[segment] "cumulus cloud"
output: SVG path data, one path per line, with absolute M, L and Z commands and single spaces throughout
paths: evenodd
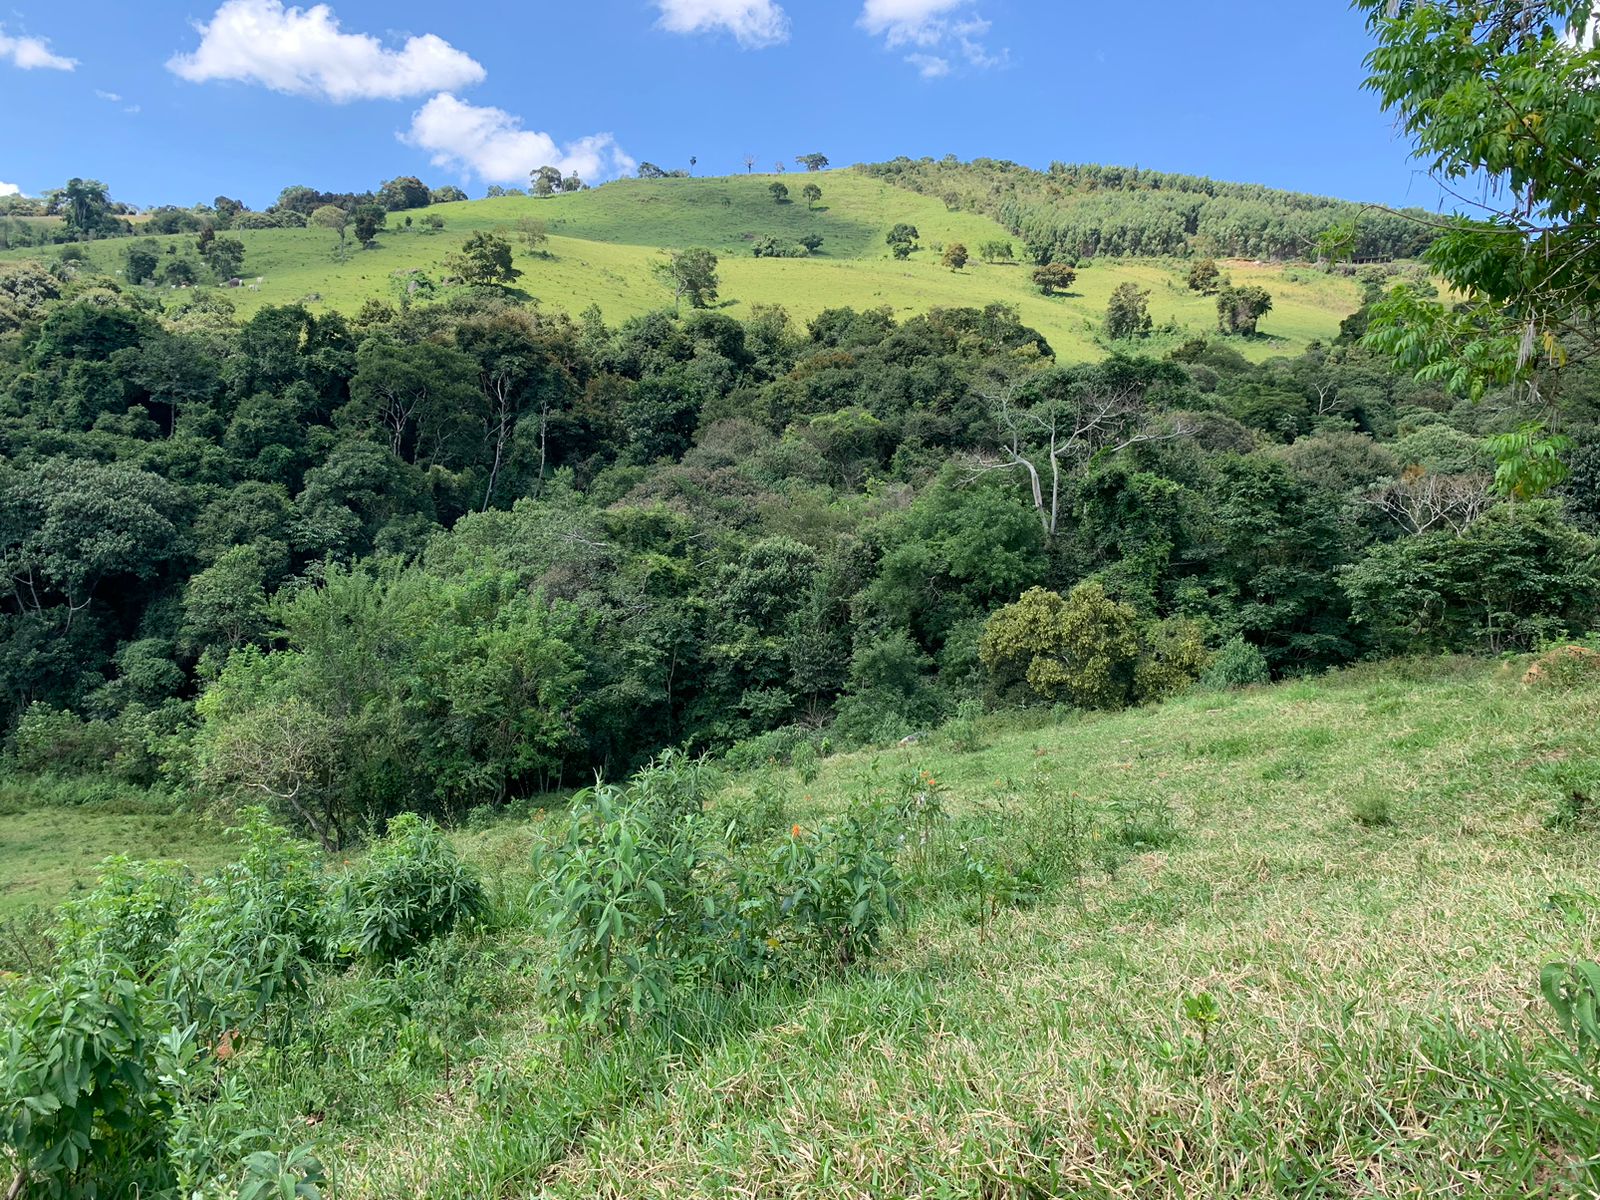
M 34 37 L 6 34 L 4 28 L 0 26 L 0 61 L 8 61 L 14 66 L 22 70 L 43 69 L 70 71 L 75 69 L 77 60 L 52 53 L 46 40 Z
M 321 98 L 339 103 L 362 99 L 395 99 L 481 82 L 486 70 L 466 54 L 433 34 L 409 37 L 399 49 L 389 49 L 372 35 L 343 32 L 333 11 L 324 3 L 305 9 L 284 6 L 281 0 L 225 0 L 209 22 L 196 24 L 202 40 L 192 53 L 175 55 L 166 65 L 178 76 L 194 83 L 221 80 L 255 83 L 283 93 Z
M 0 181 L 0 197 L 11 196 L 16 196 L 21 194 L 21 188 L 17 185 Z
M 913 47 L 916 51 L 905 55 L 905 61 L 916 68 L 924 79 L 941 79 L 952 72 L 952 58 L 958 57 L 972 68 L 985 69 L 1002 65 L 1006 61 L 1007 51 L 991 52 L 984 41 L 991 28 L 990 22 L 971 12 L 971 0 L 866 0 L 857 24 L 870 35 L 883 37 L 888 48 Z
M 943 39 L 947 30 L 946 15 L 966 4 L 968 0 L 866 0 L 859 23 L 872 36 L 885 36 L 890 47 L 908 44 L 931 46 Z
M 588 183 L 631 172 L 636 163 L 621 150 L 611 133 L 595 134 L 559 146 L 549 134 L 524 128 L 521 118 L 495 107 L 473 105 L 447 93 L 435 96 L 414 113 L 409 129 L 398 136 L 403 142 L 429 152 L 433 165 L 469 172 L 488 182 L 525 184 L 531 171 L 545 165 L 555 166 L 565 174 L 575 172 Z
M 772 0 L 653 0 L 661 13 L 659 23 L 662 28 L 674 33 L 689 34 L 723 31 L 731 33 L 742 47 L 749 49 L 766 47 L 788 41 L 791 25 L 784 9 Z

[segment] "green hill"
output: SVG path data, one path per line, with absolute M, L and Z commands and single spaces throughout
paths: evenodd
M 1215 301 L 1187 290 L 1185 265 L 1165 259 L 1101 258 L 1082 269 L 1072 294 L 1047 298 L 1038 293 L 1027 264 L 987 265 L 976 257 L 981 244 L 1001 239 L 1023 244 L 986 215 L 948 211 L 944 203 L 851 169 L 815 175 L 781 177 L 794 195 L 790 204 L 775 204 L 768 188 L 779 176 L 617 181 L 592 190 L 546 198 L 510 197 L 442 204 L 409 215 L 441 217 L 445 229 L 430 234 L 398 212 L 370 250 L 352 250 L 340 262 L 333 233 L 320 229 L 245 230 L 229 233 L 244 242 L 246 287 L 229 292 L 243 316 L 264 305 L 303 301 L 354 313 L 367 299 L 396 299 L 414 271 L 441 278 L 444 260 L 472 230 L 500 230 L 515 242 L 520 290 L 544 307 L 576 313 L 595 303 L 610 323 L 662 307 L 670 298 L 649 270 L 663 248 L 708 246 L 721 256 L 721 306 L 732 315 L 748 314 L 756 305 L 781 304 L 802 321 L 829 307 L 890 307 L 903 316 L 938 307 L 1014 304 L 1025 322 L 1043 332 L 1062 359 L 1095 359 L 1105 352 L 1096 341 L 1109 296 L 1118 284 L 1130 281 L 1151 291 L 1150 309 L 1158 327 L 1169 323 L 1192 335 L 1215 331 Z M 1257 338 L 1236 344 L 1252 360 L 1298 352 L 1314 339 L 1330 340 L 1360 301 L 1354 282 L 1300 267 L 1237 261 L 1225 264 L 1237 283 L 1262 283 L 1275 300 Z M 754 258 L 754 240 L 769 235 L 791 240 L 809 232 L 824 237 L 819 254 L 803 259 Z M 908 261 L 894 260 L 884 235 L 900 221 L 916 225 L 924 248 Z M 87 259 L 104 271 L 119 271 L 129 242 L 117 239 L 87 244 Z M 545 254 L 530 254 L 515 235 L 518 221 L 531 217 L 545 221 L 551 235 Z M 955 273 L 939 265 L 941 248 L 958 240 L 974 253 L 967 269 Z M 813 211 L 799 196 L 805 182 L 818 183 L 825 195 Z M 194 244 L 191 234 L 156 239 L 179 248 Z M 58 254 L 58 250 L 9 251 L 4 258 Z

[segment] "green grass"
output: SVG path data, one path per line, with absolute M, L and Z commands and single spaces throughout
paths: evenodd
M 1361 672 L 1240 695 L 1199 695 L 1161 708 L 1031 729 L 992 725 L 984 748 L 957 755 L 939 744 L 831 759 L 814 785 L 790 781 L 796 820 L 841 808 L 877 772 L 914 767 L 936 775 L 953 815 L 945 854 L 964 841 L 1001 860 L 1070 854 L 1063 830 L 1086 822 L 1081 882 L 982 922 L 959 887 L 922 885 L 913 918 L 869 971 L 683 1016 L 675 1029 L 565 1049 L 532 1001 L 514 1002 L 458 1055 L 469 1062 L 450 1087 L 420 1081 L 393 1110 L 359 1116 L 325 1136 L 339 1145 L 348 1195 L 623 1197 L 1095 1197 L 1592 1195 L 1599 1144 L 1536 1009 L 1538 967 L 1549 959 L 1596 954 L 1597 904 L 1555 910 L 1550 895 L 1600 892 L 1595 831 L 1552 833 L 1544 824 L 1556 800 L 1537 764 L 1594 758 L 1600 694 L 1530 694 L 1494 667 L 1448 665 L 1404 673 Z M 484 863 L 517 862 L 535 833 L 516 824 L 461 840 Z M 1105 841 L 1154 815 L 1162 849 L 1106 854 Z M 1352 815 L 1351 796 L 1384 797 L 1392 823 L 1366 824 Z M 525 945 L 527 980 L 537 971 L 537 939 Z
M 21 814 L 0 816 L 0 916 L 37 904 L 55 902 L 96 881 L 98 864 L 108 856 L 125 855 L 138 859 L 180 858 L 201 869 L 227 860 L 231 849 L 220 833 L 210 836 L 197 834 L 195 817 L 187 814 L 108 814 L 70 809 L 40 809 Z
M 758 304 L 781 304 L 802 321 L 829 307 L 889 307 L 902 317 L 941 307 L 1007 303 L 1019 308 L 1024 322 L 1042 331 L 1063 360 L 1093 360 L 1107 352 L 1097 334 L 1109 296 L 1118 284 L 1131 281 L 1151 290 L 1151 311 L 1158 327 L 1170 322 L 1195 335 L 1215 332 L 1215 301 L 1188 291 L 1184 264 L 1152 260 L 1101 259 L 1082 271 L 1071 295 L 1047 298 L 1037 293 L 1026 265 L 985 265 L 976 254 L 986 240 L 1017 240 L 985 216 L 948 212 L 942 203 L 847 170 L 811 176 L 784 175 L 793 201 L 778 206 L 767 191 L 777 176 L 618 181 L 590 191 L 547 198 L 511 197 L 438 205 L 424 211 L 444 217 L 446 228 L 437 235 L 400 227 L 405 214 L 395 214 L 373 250 L 353 250 L 340 263 L 332 234 L 322 229 L 243 231 L 246 275 L 260 287 L 227 292 L 244 316 L 264 305 L 304 301 L 353 313 L 367 298 L 396 299 L 406 271 L 421 270 L 434 276 L 469 231 L 504 230 L 517 245 L 518 289 L 547 308 L 576 314 L 594 303 L 611 323 L 665 306 L 671 299 L 650 273 L 661 249 L 705 245 L 721 256 L 721 309 L 741 317 Z M 1298 353 L 1313 339 L 1330 340 L 1360 300 L 1353 282 L 1306 269 L 1237 262 L 1226 264 L 1237 283 L 1260 282 L 1274 294 L 1274 310 L 1262 321 L 1260 337 L 1234 343 L 1250 359 Z M 825 237 L 820 254 L 804 260 L 754 259 L 750 242 L 766 233 L 795 238 L 809 231 Z M 918 226 L 924 248 L 906 263 L 892 259 L 883 235 L 902 220 Z M 546 221 L 551 234 L 547 256 L 529 255 L 514 236 L 517 221 L 530 215 Z M 88 257 L 101 270 L 119 270 L 126 241 L 90 243 Z M 970 248 L 974 260 L 959 274 L 939 266 L 939 248 L 958 239 Z M 825 196 L 814 211 L 799 196 L 805 182 L 817 182 Z M 7 252 L 0 259 L 40 255 L 31 250 Z M 192 236 L 157 240 L 192 243 Z
M 1600 691 L 1524 690 L 1513 667 L 1440 660 L 1374 667 L 1245 693 L 1197 694 L 1155 709 L 1054 720 L 1042 714 L 980 719 L 958 739 L 937 731 L 922 744 L 830 758 L 810 785 L 782 770 L 792 820 L 809 825 L 896 771 L 931 774 L 950 817 L 932 840 L 932 867 L 912 877 L 910 918 L 867 967 L 806 985 L 690 999 L 669 1025 L 572 1044 L 552 1028 L 534 987 L 546 955 L 539 924 L 524 906 L 540 820 L 456 835 L 514 917 L 468 956 L 452 1001 L 407 1008 L 416 969 L 384 982 L 355 975 L 330 980 L 318 1004 L 331 1034 L 284 1052 L 250 1048 L 235 1065 L 256 1088 L 255 1111 L 281 1146 L 315 1141 L 347 1197 L 846 1197 L 1041 1198 L 1594 1196 L 1600 1183 L 1593 1069 L 1564 1056 L 1536 996 L 1541 963 L 1600 954 L 1600 829 L 1550 827 L 1564 780 L 1594 765 Z M 1043 894 L 984 918 L 955 866 L 968 854 L 1039 870 L 1052 881 Z M 738 806 L 755 780 L 734 776 L 718 805 Z M 1360 818 L 1381 803 L 1386 823 Z

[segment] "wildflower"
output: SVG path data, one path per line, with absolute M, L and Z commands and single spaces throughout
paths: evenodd
M 798 824 L 793 824 L 791 831 L 791 836 L 797 839 L 802 836 L 801 826 Z

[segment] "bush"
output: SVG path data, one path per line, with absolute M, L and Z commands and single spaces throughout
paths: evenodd
M 1140 702 L 1155 702 L 1184 693 L 1207 671 L 1214 657 L 1206 645 L 1205 628 L 1199 621 L 1182 617 L 1167 619 L 1148 628 L 1144 635 L 1146 651 L 1135 669 L 1135 692 Z
M 958 702 L 955 717 L 944 725 L 940 731 L 943 742 L 955 753 L 969 753 L 983 749 L 985 743 L 979 725 L 983 712 L 983 706 L 980 700 L 969 697 Z
M 177 1058 L 189 1049 L 183 1038 L 159 1036 L 168 1015 L 155 996 L 112 959 L 98 959 L 75 965 L 62 975 L 11 995 L 0 994 L 0 1023 L 8 1033 L 0 1042 L 0 1142 L 10 1149 L 28 1197 L 130 1196 L 152 1194 L 175 1184 L 166 1149 L 167 1122 L 174 1100 L 166 1082 L 183 1072 Z
M 772 774 L 761 774 L 755 778 L 750 793 L 718 809 L 717 818 L 725 840 L 731 847 L 741 847 L 765 841 L 790 827 L 787 795 L 779 780 Z
M 986 626 L 979 652 L 997 693 L 1003 697 L 1026 693 L 1047 701 L 1068 703 L 1083 709 L 1117 709 L 1125 706 L 1132 697 L 1141 648 L 1131 607 L 1113 601 L 1097 581 L 1076 586 L 1067 598 L 1037 586 L 1024 593 L 1018 601 L 993 613 Z
M 791 763 L 802 783 L 808 785 L 816 781 L 821 773 L 821 755 L 815 743 L 810 741 L 805 741 L 798 744 L 791 754 Z
M 811 837 L 796 825 L 788 841 L 774 856 L 781 928 L 770 936 L 824 967 L 849 966 L 875 949 L 885 925 L 901 916 L 901 879 L 893 858 L 903 839 L 902 823 L 887 804 L 875 799 L 855 802 L 845 816 L 823 823 Z
M 104 770 L 119 749 L 115 730 L 103 721 L 85 721 L 72 712 L 35 701 L 25 709 L 12 736 L 13 753 L 18 767 L 27 772 L 81 775 Z
M 123 856 L 106 860 L 100 882 L 90 893 L 64 906 L 60 932 L 60 951 L 65 961 L 82 963 L 111 957 L 121 960 L 139 979 L 149 982 L 156 974 L 177 935 L 181 915 L 189 902 L 193 881 L 184 866 L 174 862 L 134 862 Z
M 1270 682 L 1270 668 L 1263 652 L 1240 636 L 1235 636 L 1216 652 L 1200 680 L 1202 686 L 1209 690 L 1237 690 Z
M 246 844 L 243 857 L 204 881 L 180 919 L 172 951 L 172 991 L 182 1022 L 194 1022 L 208 1035 L 265 1021 L 274 1013 L 286 1024 L 294 1019 L 311 981 L 314 966 L 327 960 L 332 896 L 319 851 L 271 823 L 263 809 L 250 809 L 243 812 L 244 825 L 233 832 Z
M 567 1018 L 580 1027 L 616 1027 L 630 1019 L 647 1020 L 663 1013 L 678 980 L 699 975 L 707 965 L 708 929 L 719 923 L 723 913 L 702 881 L 707 855 L 702 822 L 665 816 L 665 809 L 650 794 L 599 784 L 574 796 L 564 832 L 549 848 L 543 867 L 543 901 L 554 951 L 543 980 L 543 990 Z
M 412 951 L 462 922 L 480 921 L 487 910 L 487 899 L 480 878 L 459 857 L 437 825 L 411 813 L 393 818 L 386 837 L 377 843 L 359 869 L 349 878 L 344 895 L 344 949 L 372 962 L 390 962 L 408 956 Z

